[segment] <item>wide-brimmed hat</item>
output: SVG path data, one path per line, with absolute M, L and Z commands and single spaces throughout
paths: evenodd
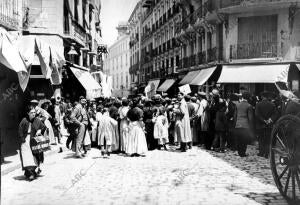
M 35 99 L 34 99 L 29 102 L 32 104 L 38 104 L 39 102 Z
M 214 95 L 219 95 L 219 90 L 215 89 L 213 89 L 211 93 Z
M 198 92 L 198 95 L 202 96 L 206 96 L 206 93 L 201 91 L 202 92 Z

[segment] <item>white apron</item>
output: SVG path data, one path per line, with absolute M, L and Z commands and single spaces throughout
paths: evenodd
M 21 156 L 21 161 L 22 167 L 23 169 L 30 166 L 37 166 L 37 165 L 35 161 L 34 157 L 31 150 L 30 143 L 30 136 L 31 128 L 31 124 L 30 122 L 29 126 L 26 138 L 25 137 L 25 142 L 21 144 L 20 154 Z

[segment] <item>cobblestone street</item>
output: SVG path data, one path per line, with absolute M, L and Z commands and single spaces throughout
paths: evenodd
M 71 204 L 210 204 L 229 204 L 287 204 L 276 188 L 274 184 L 267 159 L 257 157 L 255 147 L 251 146 L 249 150 L 249 157 L 241 158 L 231 151 L 224 154 L 209 152 L 197 147 L 185 153 L 181 153 L 174 150 L 167 151 L 150 151 L 146 157 L 134 158 L 117 155 L 111 155 L 110 159 L 101 158 L 99 150 L 93 149 L 87 159 L 74 159 L 69 151 L 47 157 L 43 168 L 42 177 L 32 182 L 25 181 L 20 169 L 2 176 L 2 190 L 1 197 L 3 205 L 14 204 L 60 204 L 64 205 Z

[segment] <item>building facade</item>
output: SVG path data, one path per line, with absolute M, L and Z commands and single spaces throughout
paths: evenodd
M 140 60 L 141 58 L 141 18 L 142 12 L 141 1 L 139 1 L 132 12 L 128 21 L 130 34 L 130 40 L 129 44 L 130 52 L 130 68 L 129 70 L 131 82 L 131 89 L 132 93 L 139 92 L 139 86 L 141 78 L 141 72 L 140 74 L 141 66 Z
M 177 68 L 178 70 L 181 54 L 181 50 L 179 44 L 175 38 L 175 31 L 176 25 L 181 19 L 181 14 L 179 11 L 179 5 L 175 1 L 167 0 L 148 1 L 144 0 L 142 3 L 143 10 L 142 21 L 142 31 L 141 64 L 141 69 L 142 79 L 144 83 L 148 83 L 149 81 L 153 81 L 156 89 L 160 82 L 157 81 L 160 79 L 173 78 L 173 79 L 177 77 Z
M 1 62 L 0 65 L 0 126 L 1 164 L 3 160 L 3 156 L 7 156 L 9 155 L 16 154 L 19 147 L 20 142 L 18 134 L 18 129 L 15 129 L 18 127 L 19 123 L 23 116 L 23 105 L 24 97 L 23 92 L 19 84 L 17 73 L 13 70 L 7 67 Z M 11 40 L 15 41 L 22 34 L 21 30 L 22 28 L 23 4 L 23 0 L 0 0 L 0 39 L 2 45 L 3 32 L 8 32 L 12 38 Z M 3 52 L 9 52 L 1 45 Z M 9 55 L 14 56 L 10 52 Z M 1 61 L 3 58 L 1 53 Z
M 96 71 L 101 69 L 101 55 L 96 51 L 101 43 L 101 28 L 100 24 L 101 0 L 55 0 L 51 1 L 41 0 L 24 0 L 24 6 L 25 10 L 23 23 L 24 35 L 29 36 L 36 36 L 56 49 L 66 60 L 68 62 L 77 66 L 82 66 L 88 71 Z M 38 62 L 32 67 L 31 80 L 28 85 L 31 90 L 33 97 L 37 97 L 36 93 L 39 93 L 43 90 L 49 90 L 49 93 L 43 93 L 46 98 L 54 92 L 50 88 L 49 83 L 44 81 L 44 79 L 40 71 L 39 63 Z M 60 89 L 62 86 L 67 95 L 66 97 L 75 98 L 77 94 L 73 88 L 68 82 L 68 78 L 53 89 Z M 60 72 L 62 78 L 64 77 L 71 76 L 66 74 L 68 72 L 63 69 Z M 41 86 L 35 87 L 35 85 L 39 84 L 43 81 L 45 87 L 40 90 Z M 82 90 L 81 94 L 86 93 L 80 84 L 77 88 Z M 33 93 L 35 89 L 39 90 Z
M 104 63 L 104 74 L 108 75 L 112 77 L 112 96 L 117 97 L 127 97 L 130 93 L 130 86 L 131 80 L 129 72 L 130 64 L 130 51 L 129 44 L 130 38 L 128 24 L 127 22 L 119 23 L 117 28 L 118 32 L 118 37 L 116 41 L 113 45 L 108 48 L 108 53 L 106 56 Z
M 48 99 L 57 93 L 62 93 L 63 96 L 74 100 L 78 100 L 79 95 L 92 96 L 101 92 L 101 88 L 99 84 L 95 82 L 90 73 L 91 70 L 97 70 L 101 69 L 101 53 L 96 51 L 101 43 L 101 33 L 100 20 L 101 4 L 100 0 L 0 0 L 0 29 L 1 34 L 7 31 L 10 33 L 10 42 L 19 52 L 27 70 L 29 76 L 28 85 L 26 82 L 24 93 L 21 88 L 18 77 L 12 69 L 7 69 L 4 65 L 0 64 L 1 68 L 0 77 L 0 89 L 1 93 L 0 106 L 0 126 L 1 144 L 3 143 L 2 153 L 6 154 L 14 152 L 18 149 L 19 140 L 17 130 L 18 124 L 24 115 L 24 109 L 28 104 L 31 99 Z M 59 57 L 62 62 L 68 61 L 66 64 L 58 64 L 55 60 Z M 89 79 L 85 85 L 84 82 L 83 78 Z M 0 37 L 2 42 L 3 35 Z
M 229 65 L 236 66 L 242 64 L 241 69 L 247 64 L 251 64 L 251 66 L 269 64 L 270 66 L 278 64 L 288 64 L 292 71 L 299 60 L 299 20 L 299 0 L 282 1 L 224 0 L 144 0 L 140 2 L 142 8 L 141 23 L 141 57 L 139 73 L 139 85 L 149 85 L 149 82 L 154 82 L 156 88 L 161 86 L 163 80 L 175 79 L 180 81 L 178 85 L 189 84 L 194 92 L 201 90 L 208 92 L 215 87 L 232 92 L 239 92 L 241 87 L 249 91 L 258 93 L 264 90 L 274 90 L 275 86 L 271 83 L 276 80 L 262 80 L 249 76 L 249 80 L 233 79 L 222 79 L 225 73 L 230 69 Z M 299 89 L 299 82 L 294 79 L 293 87 Z M 157 91 L 164 91 L 169 86 L 163 86 L 164 90 L 158 88 Z M 262 67 L 262 73 L 269 73 L 264 71 Z M 132 29 L 130 34 L 134 36 Z M 273 68 L 270 73 L 275 72 Z M 299 77 L 297 73 L 295 78 Z

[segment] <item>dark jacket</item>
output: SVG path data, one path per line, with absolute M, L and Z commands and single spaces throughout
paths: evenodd
M 254 117 L 253 108 L 247 101 L 244 101 L 237 103 L 237 111 L 235 115 L 235 128 L 240 128 L 253 129 L 254 125 L 253 127 Z
M 46 127 L 39 118 L 34 118 L 34 119 L 31 123 L 32 123 L 31 127 L 30 138 L 34 138 L 38 130 L 41 130 L 41 132 L 43 135 L 47 128 Z M 18 130 L 20 138 L 21 138 L 21 142 L 25 142 L 25 141 L 27 134 L 30 122 L 28 118 L 23 118 L 19 125 L 19 130 Z
M 255 110 L 256 123 L 256 127 L 257 129 L 261 129 L 266 127 L 266 123 L 263 121 L 270 119 L 274 122 L 278 119 L 279 115 L 279 114 L 274 104 L 266 99 L 263 99 L 261 102 L 257 103 Z
M 223 108 L 219 110 L 218 110 L 216 114 L 216 118 L 215 129 L 217 131 L 226 131 L 228 122 L 227 123 L 227 118 L 225 113 L 225 109 L 227 108 Z
M 235 127 L 235 123 L 234 118 L 237 111 L 237 107 L 235 103 L 233 101 L 229 101 L 228 105 L 227 107 L 228 111 L 226 115 L 228 123 L 228 128 L 231 129 L 229 128 L 233 128 Z

